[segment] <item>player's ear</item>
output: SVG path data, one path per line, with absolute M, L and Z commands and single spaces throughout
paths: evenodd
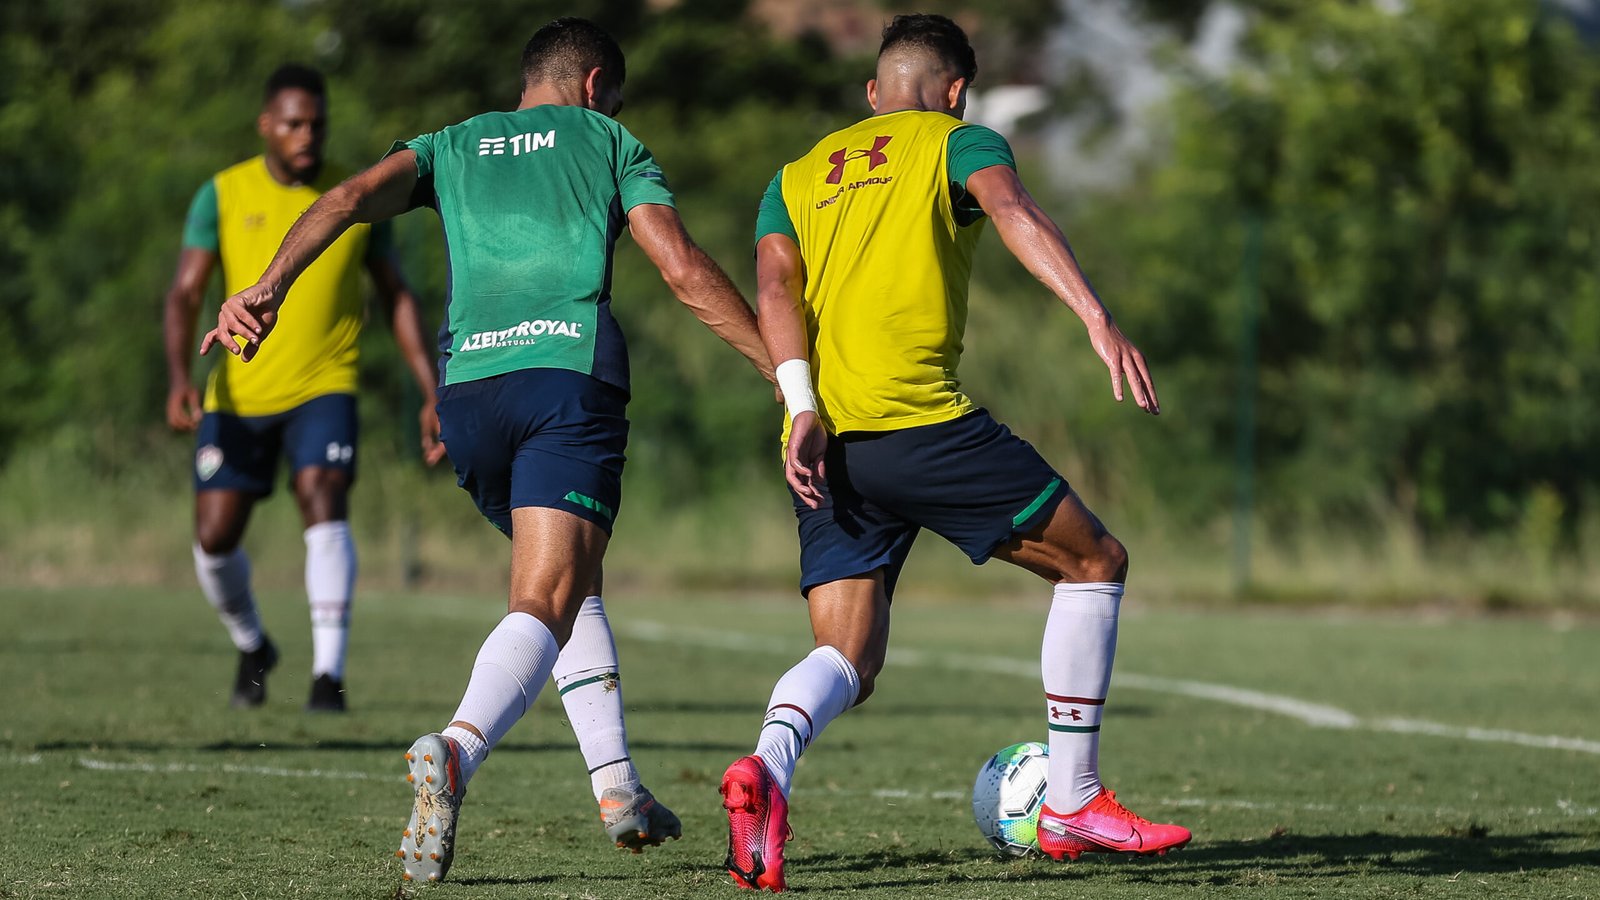
M 866 97 L 870 108 L 876 113 L 878 104 L 878 97 L 877 82 L 875 78 L 869 80 L 866 84 Z
M 953 112 L 957 117 L 961 117 L 965 110 L 967 89 L 969 84 L 965 77 L 957 79 L 950 84 L 947 94 L 947 108 Z
M 267 110 L 263 109 L 258 115 L 256 122 L 258 134 L 263 138 L 268 137 L 270 128 L 270 116 Z
M 588 70 L 584 80 L 584 97 L 586 107 L 592 110 L 598 110 L 598 99 L 603 87 L 602 71 L 598 66 Z

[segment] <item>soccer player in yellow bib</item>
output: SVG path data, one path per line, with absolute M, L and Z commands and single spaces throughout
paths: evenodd
M 319 72 L 287 64 L 270 75 L 257 123 L 265 153 L 219 172 L 198 190 L 189 210 L 175 280 L 166 298 L 165 345 L 169 374 L 168 424 L 177 431 L 199 431 L 193 471 L 196 492 L 194 561 L 200 585 L 240 653 L 231 700 L 236 707 L 260 706 L 265 700 L 265 677 L 277 662 L 277 649 L 262 629 L 252 592 L 249 560 L 239 545 L 255 502 L 271 494 L 280 455 L 290 462 L 292 488 L 305 525 L 306 583 L 312 624 L 313 662 L 308 710 L 344 711 L 344 661 L 357 559 L 348 523 L 348 493 L 356 471 L 358 340 L 365 317 L 359 271 L 369 272 L 380 305 L 391 320 L 395 338 L 426 402 L 420 415 L 424 458 L 431 465 L 444 456 L 433 406 L 435 378 L 417 300 L 404 281 L 392 253 L 387 225 L 352 228 L 295 284 L 296 312 L 277 329 L 278 353 L 249 367 L 227 354 L 209 375 L 203 404 L 191 378 L 196 319 L 212 269 L 221 264 L 225 294 L 233 294 L 260 277 L 295 219 L 342 176 L 322 165 L 327 113 L 324 82 Z
M 788 407 L 784 464 L 800 524 L 802 591 L 807 596 L 817 648 L 782 677 L 774 688 L 754 753 L 733 763 L 720 784 L 730 828 L 727 868 L 738 886 L 782 891 L 789 789 L 798 757 L 832 719 L 868 697 L 885 658 L 894 585 L 918 530 L 926 527 L 957 545 L 977 564 L 996 557 L 1043 576 L 1053 587 L 1041 658 L 1051 764 L 1039 831 L 1041 851 L 1059 860 L 1090 852 L 1163 853 L 1190 841 L 1188 829 L 1147 822 L 1120 805 L 1098 779 L 1098 734 L 1110 676 L 1128 554 L 1048 462 L 963 394 L 956 373 L 962 349 L 972 252 L 987 217 L 1008 249 L 1085 323 L 1092 347 L 1109 368 L 1115 398 L 1122 400 L 1124 378 L 1139 408 L 1158 413 L 1157 395 L 1142 356 L 1123 334 L 1082 276 L 1064 236 L 1022 187 L 1009 146 L 998 133 L 960 120 L 977 61 L 963 31 L 941 15 L 898 15 L 885 30 L 875 77 L 866 86 L 874 116 L 829 135 L 774 177 L 760 208 L 756 233 L 760 327 Z

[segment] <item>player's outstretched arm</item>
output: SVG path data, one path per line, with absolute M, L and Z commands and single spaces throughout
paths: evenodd
M 219 312 L 217 327 L 207 334 L 200 349 L 203 355 L 217 342 L 248 362 L 276 323 L 278 311 L 294 282 L 351 224 L 376 222 L 407 212 L 418 178 L 414 151 L 403 149 L 323 194 L 292 226 L 274 258 L 258 282 L 226 300 Z M 246 343 L 241 347 L 234 338 L 242 338 Z
M 819 485 L 825 478 L 826 431 L 818 418 L 811 380 L 808 337 L 802 305 L 805 275 L 802 253 L 794 241 L 785 234 L 774 233 L 763 236 L 757 245 L 758 310 L 761 335 L 774 368 L 792 421 L 785 457 L 785 476 L 791 487 L 809 507 L 818 508 L 823 500 Z
M 433 466 L 444 458 L 446 451 L 439 439 L 440 429 L 435 400 L 436 379 L 432 353 L 429 348 L 418 299 L 405 280 L 394 256 L 384 254 L 369 259 L 367 265 L 381 307 L 387 313 L 397 345 L 423 397 L 419 418 L 423 459 L 426 465 Z
M 721 268 L 691 240 L 675 208 L 663 204 L 645 203 L 635 206 L 628 214 L 629 228 L 635 241 L 658 269 L 675 296 L 685 305 L 716 335 L 742 354 L 770 382 L 775 382 L 773 369 L 763 348 L 755 316 L 741 294 Z
M 210 250 L 186 246 L 181 252 L 173 283 L 166 295 L 163 330 L 165 353 L 169 377 L 169 391 L 166 409 L 167 423 L 175 431 L 193 431 L 198 427 L 201 417 L 199 392 L 193 384 L 191 362 L 196 321 L 203 298 L 203 292 L 217 261 L 217 255 Z
M 1114 396 L 1120 402 L 1123 398 L 1122 382 L 1125 377 L 1137 406 L 1155 415 L 1161 411 L 1155 388 L 1143 355 L 1122 333 L 1081 272 L 1064 234 L 1027 192 L 1014 168 L 999 164 L 974 172 L 967 180 L 966 187 L 993 222 L 1006 247 L 1084 322 L 1095 350 L 1109 368 Z

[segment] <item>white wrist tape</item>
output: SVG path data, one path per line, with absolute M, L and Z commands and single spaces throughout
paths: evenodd
M 775 370 L 775 375 L 784 397 L 786 407 L 791 420 L 803 412 L 816 412 L 816 403 L 812 385 L 809 360 L 797 358 L 780 363 Z

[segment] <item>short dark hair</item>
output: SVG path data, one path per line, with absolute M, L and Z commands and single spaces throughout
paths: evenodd
M 964 31 L 952 19 L 936 14 L 908 14 L 895 16 L 884 29 L 879 54 L 880 58 L 892 49 L 904 47 L 925 51 L 938 58 L 950 72 L 971 82 L 975 79 L 977 69 L 975 53 Z
M 610 34 L 589 20 L 577 17 L 561 17 L 550 22 L 535 32 L 526 45 L 521 58 L 522 77 L 524 86 L 542 82 L 584 77 L 591 69 L 600 68 L 609 86 L 621 86 L 625 79 L 625 59 L 621 48 Z
M 326 99 L 326 88 L 323 75 L 316 69 L 297 63 L 288 63 L 278 67 L 267 79 L 263 95 L 263 104 L 269 103 L 282 91 L 292 89 L 302 90 L 319 99 Z

